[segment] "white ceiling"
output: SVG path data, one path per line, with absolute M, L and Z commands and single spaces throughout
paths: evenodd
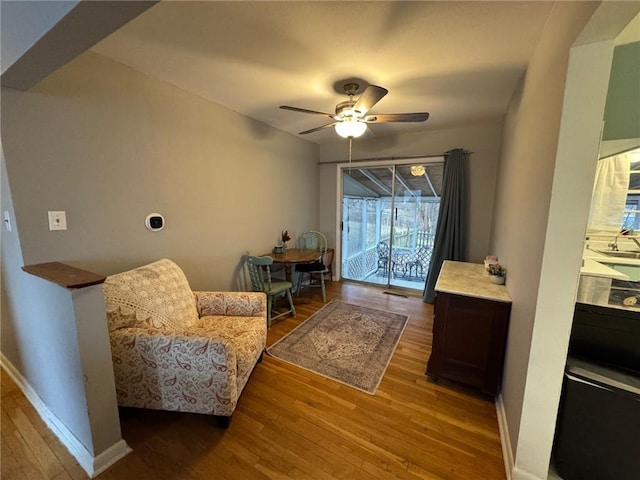
M 355 77 L 387 88 L 390 92 L 370 112 L 377 113 L 429 112 L 431 116 L 425 124 L 377 124 L 370 127 L 377 136 L 418 129 L 428 130 L 502 117 L 536 46 L 554 2 L 441 1 L 321 2 L 217 2 L 162 1 L 94 46 L 92 50 L 138 70 L 282 130 L 295 133 L 331 122 L 324 117 L 281 110 L 278 105 L 289 105 L 332 113 L 336 104 L 349 98 L 341 92 L 341 80 Z M 303 136 L 309 141 L 324 143 L 339 140 L 332 128 Z

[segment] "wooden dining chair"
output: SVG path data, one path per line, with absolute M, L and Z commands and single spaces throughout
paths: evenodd
M 325 275 L 329 272 L 324 261 L 327 253 L 327 243 L 326 238 L 321 232 L 315 231 L 309 231 L 300 235 L 296 241 L 296 248 L 318 251 L 318 257 L 313 263 L 306 263 L 296 264 L 295 270 L 298 274 L 296 294 L 298 297 L 303 287 L 320 287 L 322 290 L 322 296 L 323 302 L 326 302 Z M 309 274 L 309 285 L 303 285 L 304 274 Z M 312 281 L 312 275 L 319 275 L 319 283 L 315 285 Z
M 333 276 L 332 266 L 335 254 L 335 250 L 332 248 L 328 248 L 322 260 L 326 268 L 325 281 L 327 278 L 330 282 L 332 280 Z
M 295 318 L 296 313 L 292 297 L 292 283 L 288 281 L 272 281 L 271 276 L 270 268 L 273 263 L 273 258 L 269 256 L 258 257 L 246 255 L 245 259 L 251 283 L 252 290 L 255 292 L 264 292 L 267 296 L 267 327 L 270 328 L 272 321 L 288 314 Z M 285 295 L 286 295 L 289 305 L 289 309 L 273 316 L 273 308 L 276 298 Z

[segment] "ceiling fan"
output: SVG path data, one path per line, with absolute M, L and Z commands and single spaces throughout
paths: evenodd
M 388 93 L 387 89 L 374 85 L 368 85 L 357 100 L 353 100 L 360 87 L 358 83 L 349 82 L 344 85 L 344 91 L 349 96 L 349 100 L 336 104 L 335 114 L 322 112 L 289 106 L 280 106 L 281 109 L 324 116 L 331 118 L 333 122 L 301 132 L 299 134 L 309 134 L 333 126 L 339 135 L 345 138 L 353 138 L 360 137 L 367 130 L 367 124 L 397 122 L 425 122 L 429 117 L 429 113 L 425 112 L 417 113 L 377 114 L 369 114 L 370 110 Z

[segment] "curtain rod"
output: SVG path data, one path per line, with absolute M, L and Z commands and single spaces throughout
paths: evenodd
M 394 157 L 393 156 L 387 157 L 376 157 L 364 158 L 352 159 L 351 163 L 359 162 L 378 161 L 410 160 L 414 159 L 425 158 L 430 158 L 445 157 L 446 153 L 441 154 L 436 154 L 414 155 L 410 155 Z M 324 162 L 319 162 L 320 165 L 329 164 L 341 164 L 350 161 L 347 159 L 343 160 Z M 465 150 L 465 153 L 471 154 L 475 152 Z
M 380 157 L 360 158 L 351 160 L 352 163 L 358 162 L 379 161 L 387 161 L 402 160 L 406 159 L 408 160 L 422 158 L 431 158 L 444 157 L 446 154 L 431 154 L 429 155 L 414 155 L 394 157 L 393 156 L 387 157 Z M 321 162 L 318 164 L 338 164 L 347 163 L 349 162 L 348 158 L 343 160 L 326 162 Z

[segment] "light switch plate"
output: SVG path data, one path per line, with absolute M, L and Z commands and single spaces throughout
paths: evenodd
M 65 211 L 48 211 L 49 227 L 49 231 L 60 230 L 67 230 L 66 213 Z

